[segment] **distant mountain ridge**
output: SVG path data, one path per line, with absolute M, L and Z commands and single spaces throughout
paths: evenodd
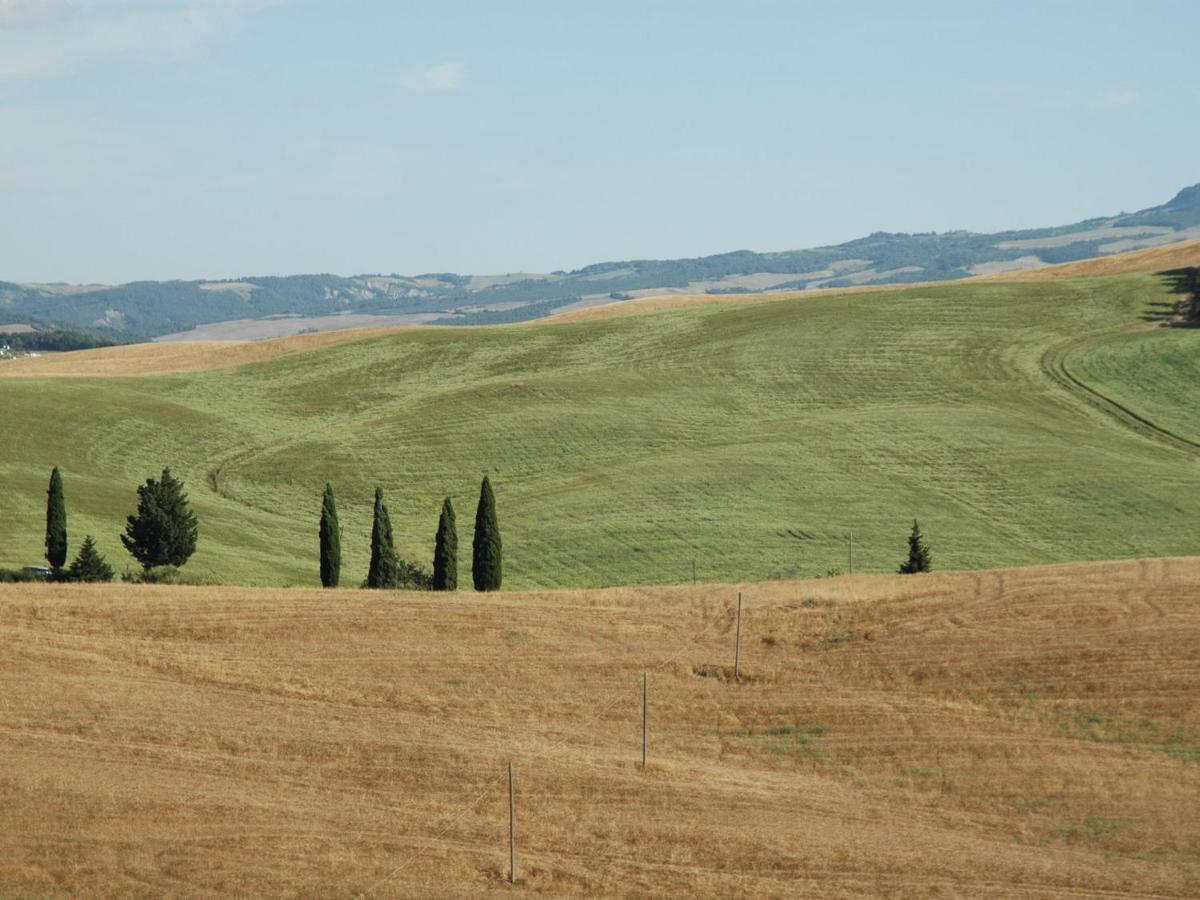
M 1135 212 L 1091 219 L 1063 226 L 985 234 L 962 231 L 939 233 L 876 233 L 835 246 L 767 253 L 743 250 L 692 259 L 606 261 L 572 271 L 496 276 L 467 276 L 458 274 L 248 277 L 221 281 L 135 282 L 117 286 L 34 285 L 0 282 L 0 323 L 92 330 L 118 340 L 151 339 L 218 323 L 228 323 L 224 337 L 238 337 L 238 321 L 298 316 L 277 323 L 281 333 L 342 326 L 340 314 L 378 315 L 443 324 L 487 324 L 535 319 L 563 309 L 667 292 L 739 293 L 946 280 L 1093 258 L 1123 251 L 1200 238 L 1200 184 L 1184 188 L 1167 203 Z

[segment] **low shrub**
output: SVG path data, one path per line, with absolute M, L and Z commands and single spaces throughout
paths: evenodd
M 178 567 L 166 565 L 137 570 L 126 569 L 122 574 L 121 579 L 124 583 L 203 586 L 213 586 L 219 583 L 210 579 L 184 572 Z
M 0 568 L 0 583 L 19 583 L 42 582 L 53 580 L 51 576 L 38 571 L 34 571 L 23 569 L 4 569 Z

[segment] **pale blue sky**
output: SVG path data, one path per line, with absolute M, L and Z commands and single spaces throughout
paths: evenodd
M 1200 3 L 1194 2 L 706 2 L 323 2 L 288 0 L 0 0 L 0 280 L 116 281 L 310 272 L 543 271 L 617 258 L 691 256 L 737 249 L 776 250 L 839 242 L 877 230 L 985 230 L 1053 224 L 1152 205 L 1200 179 Z

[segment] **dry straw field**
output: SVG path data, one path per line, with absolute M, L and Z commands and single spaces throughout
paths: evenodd
M 463 897 L 491 893 L 658 896 L 1193 897 L 1200 895 L 1200 559 L 1178 558 L 920 576 L 855 576 L 799 582 L 452 596 L 228 588 L 20 585 L 0 589 L 3 764 L 0 785 L 0 893 L 9 896 L 138 896 Z M 519 883 L 508 886 L 506 762 L 515 762 Z M 742 683 L 730 683 L 737 590 L 744 591 Z M 642 671 L 650 672 L 650 767 L 640 770 Z
M 1200 241 L 1185 241 L 1161 247 L 1132 251 L 1076 262 L 974 277 L 957 282 L 963 284 L 1018 281 L 1023 282 L 1041 282 L 1084 277 L 1102 277 L 1136 273 L 1155 273 L 1200 265 Z M 648 297 L 631 301 L 622 301 L 574 310 L 551 317 L 550 321 L 562 323 L 592 321 L 698 306 L 761 302 L 765 300 L 792 300 L 802 297 L 888 292 L 923 286 L 945 285 L 947 282 L 929 282 L 922 285 L 870 285 L 791 292 L 785 291 L 766 294 L 678 294 Z

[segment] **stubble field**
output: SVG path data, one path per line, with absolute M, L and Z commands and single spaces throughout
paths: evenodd
M 1176 558 L 923 576 L 858 576 L 802 582 L 447 596 L 259 589 L 44 585 L 0 586 L 0 629 L 6 649 L 0 668 L 0 880 L 5 895 L 463 897 L 487 893 L 732 896 L 1191 897 L 1200 892 L 1200 709 L 1200 560 Z M 506 763 L 516 768 L 518 886 L 507 886 Z M 743 591 L 742 684 L 723 680 L 720 667 L 732 665 L 737 590 Z M 640 771 L 642 672 L 650 683 L 650 766 Z

